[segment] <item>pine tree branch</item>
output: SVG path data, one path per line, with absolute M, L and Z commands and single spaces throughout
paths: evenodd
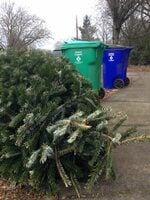
M 76 176 L 72 174 L 70 175 L 72 184 L 74 188 L 79 199 L 81 198 L 80 190 L 80 186 L 78 182 L 76 177 L 74 177 Z
M 71 186 L 71 182 L 63 167 L 59 159 L 58 160 L 58 155 L 56 147 L 55 150 L 55 156 L 56 164 L 60 177 L 62 178 L 63 182 L 65 185 L 67 187 Z
M 58 151 L 58 158 L 70 153 L 73 153 L 71 152 L 75 151 L 75 146 L 73 145 L 65 149 L 63 149 Z
M 145 134 L 135 137 L 124 140 L 119 144 L 123 145 L 121 144 L 127 144 L 133 142 L 143 141 L 150 140 L 150 135 L 145 135 L 147 134 L 143 135 Z
M 101 136 L 105 138 L 110 141 L 112 141 L 113 138 L 108 135 L 102 133 Z

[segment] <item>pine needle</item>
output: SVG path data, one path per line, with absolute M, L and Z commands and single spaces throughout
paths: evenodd
M 57 150 L 55 150 L 55 154 L 56 164 L 59 174 L 62 179 L 62 180 L 65 185 L 65 187 L 68 187 L 72 185 L 70 180 L 63 167 L 59 159 L 58 158 L 57 154 Z
M 71 174 L 71 181 L 74 188 L 79 199 L 80 198 L 81 198 L 80 190 L 80 186 L 78 182 L 76 177 L 74 177 L 76 176 Z
M 135 137 L 124 140 L 119 144 L 127 144 L 132 142 L 136 142 L 143 141 L 150 140 L 150 135 L 142 134 L 144 135 L 142 135 Z

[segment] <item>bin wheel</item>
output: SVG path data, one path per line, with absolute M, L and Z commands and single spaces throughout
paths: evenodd
M 125 86 L 128 86 L 130 83 L 130 79 L 127 77 L 125 81 Z
M 114 88 L 118 89 L 123 88 L 125 84 L 123 80 L 121 79 L 115 79 L 113 84 L 114 86 Z
M 100 99 L 103 99 L 105 95 L 105 91 L 102 87 L 101 89 L 100 87 L 99 94 Z

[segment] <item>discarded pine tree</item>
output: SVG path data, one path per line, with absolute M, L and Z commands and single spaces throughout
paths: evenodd
M 59 189 L 59 183 L 60 179 L 64 183 L 66 187 L 73 186 L 79 198 L 80 197 L 79 182 L 84 181 L 89 188 L 97 181 L 99 177 L 104 176 L 105 178 L 114 177 L 114 173 L 111 154 L 114 147 L 131 134 L 133 130 L 128 130 L 122 135 L 115 132 L 127 117 L 121 116 L 119 122 L 112 128 L 109 127 L 109 120 L 114 117 L 110 115 L 109 111 L 101 107 L 98 95 L 91 88 L 90 84 L 77 72 L 73 68 L 64 58 L 57 58 L 37 51 L 29 53 L 12 53 L 0 56 L 0 150 L 0 175 L 6 178 L 22 184 L 30 185 L 34 188 L 44 191 L 46 194 L 53 195 L 57 193 Z

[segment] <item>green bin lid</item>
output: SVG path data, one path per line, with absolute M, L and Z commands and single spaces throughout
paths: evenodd
M 72 41 L 65 41 L 63 45 L 61 47 L 62 50 L 73 48 L 88 48 L 92 47 L 96 48 L 97 47 L 105 48 L 108 46 L 103 43 L 99 41 L 88 41 L 76 40 L 78 41 L 74 40 Z

